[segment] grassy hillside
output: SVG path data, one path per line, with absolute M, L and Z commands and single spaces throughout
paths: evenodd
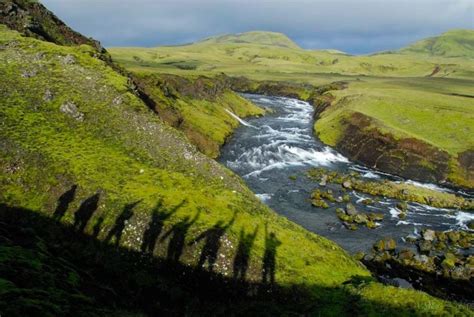
M 248 32 L 237 34 L 229 34 L 220 36 L 216 36 L 205 39 L 199 42 L 201 43 L 210 44 L 255 44 L 290 48 L 297 49 L 300 47 L 285 35 L 281 33 L 273 32 L 257 31 Z
M 252 308 L 254 313 L 344 315 L 415 315 L 472 314 L 468 308 L 433 298 L 420 292 L 387 287 L 367 280 L 370 273 L 332 242 L 306 231 L 276 214 L 258 201 L 238 177 L 197 151 L 180 132 L 163 123 L 137 96 L 128 78 L 117 73 L 105 62 L 96 58 L 96 49 L 86 45 L 67 47 L 27 38 L 0 25 L 0 75 L 2 82 L 0 89 L 0 167 L 1 237 L 4 242 L 0 248 L 0 307 L 13 315 L 44 314 L 110 315 L 114 313 L 126 316 L 172 312 L 190 313 L 189 309 L 209 309 L 208 304 L 213 302 L 211 313 L 229 312 L 232 304 L 216 300 L 214 293 L 192 286 L 187 278 L 196 282 L 198 275 L 226 285 L 236 280 L 247 288 L 233 295 Z M 281 288 L 287 289 L 284 301 L 266 295 Z M 161 269 L 155 261 L 161 260 L 171 265 L 172 270 Z M 202 301 L 189 301 L 187 294 L 197 294 Z M 302 294 L 293 299 L 287 295 Z M 295 304 L 286 307 L 283 301 Z
M 400 50 L 401 53 L 420 53 L 434 56 L 455 57 L 465 57 L 474 58 L 474 30 L 469 30 L 452 30 L 437 36 L 421 40 L 410 45 Z
M 351 56 L 340 52 L 328 50 L 313 51 L 291 46 L 269 46 L 265 39 L 252 40 L 239 42 L 234 39 L 238 36 L 228 36 L 222 40 L 218 37 L 188 45 L 169 47 L 143 48 L 111 48 L 110 51 L 116 60 L 131 70 L 143 72 L 161 72 L 179 74 L 217 74 L 221 72 L 231 75 L 242 75 L 255 79 L 271 79 L 286 78 L 314 83 L 328 82 L 327 76 L 345 75 L 345 76 L 422 77 L 427 76 L 449 78 L 474 78 L 474 66 L 472 60 L 466 59 L 469 55 L 454 54 L 458 57 L 445 58 L 452 55 L 433 54 L 429 55 L 415 53 L 411 50 L 366 56 Z M 469 43 L 473 31 L 464 31 L 463 35 L 456 35 L 461 39 L 455 43 Z M 469 51 L 468 44 L 461 44 Z

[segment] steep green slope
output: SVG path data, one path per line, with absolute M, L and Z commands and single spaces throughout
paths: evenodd
M 466 30 L 451 30 L 438 36 L 427 38 L 414 43 L 400 50 L 401 53 L 420 53 L 433 56 L 454 57 L 461 57 L 474 58 L 474 30 L 464 29 Z
M 420 79 L 364 81 L 351 82 L 348 89 L 330 92 L 336 97 L 332 106 L 326 108 L 315 125 L 315 131 L 322 141 L 335 147 L 353 159 L 388 172 L 429 182 L 448 182 L 468 188 L 474 188 L 473 158 L 474 154 L 474 99 L 469 96 L 473 81 L 449 80 L 434 78 L 420 78 Z
M 140 74 L 135 73 L 135 81 L 141 91 L 149 96 L 153 101 L 153 108 L 162 119 L 170 125 L 184 132 L 190 141 L 198 147 L 200 151 L 213 158 L 218 157 L 220 147 L 240 123 L 233 115 L 243 118 L 249 116 L 262 115 L 265 111 L 232 91 L 221 81 L 208 78 L 201 76 L 197 78 L 186 78 L 172 75 Z
M 290 48 L 297 49 L 300 47 L 290 39 L 284 34 L 275 32 L 261 31 L 253 31 L 251 32 L 242 33 L 236 34 L 229 34 L 220 36 L 216 36 L 205 39 L 197 43 L 216 44 L 243 44 L 241 43 L 249 44 L 253 44 L 273 46 Z
M 95 57 L 97 51 L 89 46 L 65 47 L 21 36 L 0 25 L 0 127 L 0 188 L 2 243 L 0 261 L 0 305 L 13 314 L 37 312 L 44 314 L 110 315 L 112 311 L 124 315 L 155 314 L 168 305 L 179 311 L 199 304 L 202 309 L 213 300 L 212 293 L 200 293 L 203 302 L 173 302 L 169 300 L 191 289 L 180 277 L 184 273 L 191 278 L 207 271 L 226 282 L 243 265 L 237 278 L 257 285 L 275 278 L 277 287 L 289 288 L 289 295 L 299 289 L 302 293 L 290 308 L 278 299 L 271 304 L 273 315 L 288 309 L 287 313 L 335 315 L 380 315 L 387 312 L 393 315 L 459 313 L 470 314 L 466 308 L 429 297 L 423 293 L 386 287 L 376 283 L 360 283 L 370 274 L 332 242 L 306 231 L 276 214 L 259 202 L 238 177 L 198 152 L 181 133 L 166 125 L 136 96 L 128 78 L 117 73 L 105 62 Z M 239 294 L 248 305 L 259 300 L 261 293 L 251 288 Z M 159 270 L 148 262 L 166 258 L 174 271 Z M 255 310 L 261 313 L 269 310 L 265 302 Z M 223 302 L 214 305 L 220 312 L 227 304 Z M 196 287 L 190 294 L 203 291 Z M 102 280 L 103 284 L 87 284 Z M 268 294 L 268 286 L 264 286 L 264 294 Z M 128 298 L 137 300 L 128 305 Z M 149 299 L 147 304 L 138 298 Z M 99 252 L 103 247 L 110 251 Z M 146 251 L 152 254 L 139 256 Z

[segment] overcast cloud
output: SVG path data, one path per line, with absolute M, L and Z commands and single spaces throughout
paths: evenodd
M 474 0 L 312 0 L 246 0 L 240 1 L 232 0 L 43 0 L 45 5 L 71 26 L 82 33 L 100 40 L 104 46 L 153 46 L 188 43 L 213 35 L 228 33 L 237 33 L 255 30 L 265 30 L 285 33 L 302 47 L 316 49 L 332 48 L 356 54 L 399 48 L 424 37 L 436 35 L 453 28 L 465 28 L 474 29 Z

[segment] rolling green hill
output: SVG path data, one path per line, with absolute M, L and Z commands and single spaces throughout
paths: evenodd
M 258 31 L 253 31 L 249 32 L 237 34 L 229 34 L 220 36 L 216 36 L 208 38 L 196 43 L 205 44 L 252 44 L 282 47 L 297 49 L 300 47 L 285 35 L 281 33 L 274 32 Z
M 461 57 L 474 58 L 474 30 L 467 30 L 451 30 L 438 36 L 433 37 L 421 40 L 410 45 L 400 50 L 401 53 L 420 53 L 433 56 L 454 57 Z

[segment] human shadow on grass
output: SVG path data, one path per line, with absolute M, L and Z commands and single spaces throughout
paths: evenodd
M 200 215 L 200 211 L 199 210 L 193 218 L 189 216 L 184 217 L 182 220 L 172 226 L 163 236 L 160 240 L 161 243 L 169 237 L 170 237 L 168 244 L 167 257 L 168 260 L 174 262 L 179 262 L 179 261 L 184 249 L 186 236 L 190 228 L 198 219 Z
M 168 210 L 163 206 L 163 202 L 164 201 L 160 200 L 152 211 L 152 215 L 151 220 L 147 228 L 144 233 L 143 238 L 143 242 L 141 246 L 141 251 L 146 252 L 153 253 L 155 246 L 157 242 L 158 238 L 162 232 L 164 226 L 164 222 L 168 219 L 182 207 L 186 203 L 185 199 L 179 204 L 169 210 Z
M 232 226 L 235 220 L 236 215 L 235 212 L 230 221 L 226 224 L 224 224 L 224 221 L 220 220 L 212 227 L 205 231 L 199 235 L 189 243 L 190 245 L 198 242 L 204 239 L 204 245 L 201 252 L 197 267 L 202 269 L 204 265 L 207 261 L 209 271 L 213 271 L 217 258 L 219 250 L 221 246 L 221 239 L 224 235 L 227 230 Z
M 239 241 L 236 253 L 233 264 L 233 278 L 241 281 L 245 281 L 247 272 L 249 265 L 250 256 L 258 231 L 258 225 L 252 233 L 246 233 L 243 227 L 240 231 L 239 237 Z
M 276 259 L 277 249 L 282 243 L 276 236 L 275 232 L 268 232 L 268 224 L 265 224 L 265 249 L 263 257 L 262 272 L 262 282 L 267 283 L 274 284 L 275 282 Z
M 128 221 L 133 217 L 133 209 L 142 201 L 137 201 L 130 204 L 125 205 L 122 211 L 116 220 L 114 225 L 107 235 L 104 241 L 109 243 L 114 237 L 115 239 L 114 243 L 117 247 L 120 243 L 121 237 Z
M 99 200 L 101 194 L 97 193 L 84 200 L 81 204 L 79 208 L 74 215 L 74 227 L 78 232 L 83 232 L 89 221 L 98 207 Z
M 56 220 L 61 220 L 64 216 L 67 211 L 70 204 L 73 200 L 74 200 L 77 188 L 77 185 L 73 185 L 70 189 L 61 195 L 58 200 L 56 209 L 55 210 L 53 217 Z
M 343 316 L 401 316 L 406 315 L 417 316 L 417 312 L 410 307 L 361 299 L 358 292 L 350 292 L 351 282 L 344 286 L 332 287 L 308 284 L 277 284 L 271 285 L 258 282 L 245 282 L 213 272 L 196 269 L 192 267 L 120 246 L 115 246 L 78 231 L 74 227 L 43 215 L 49 212 L 15 208 L 0 204 L 0 272 L 1 280 L 0 312 L 6 316 L 103 316 L 122 315 L 155 316 L 321 316 L 329 314 Z M 190 218 L 186 223 L 194 222 Z

